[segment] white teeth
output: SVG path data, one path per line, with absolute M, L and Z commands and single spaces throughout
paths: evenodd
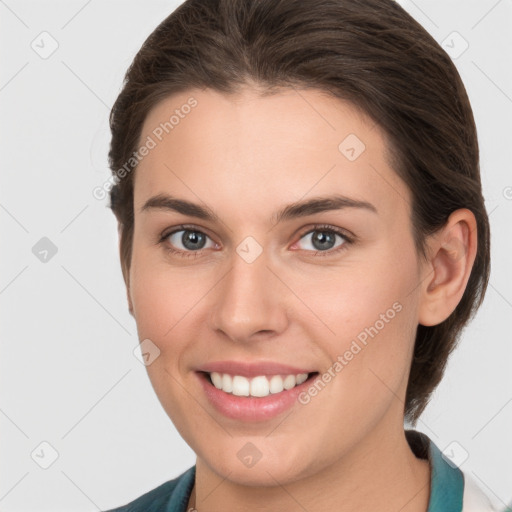
M 250 392 L 250 381 L 246 378 L 242 376 L 234 376 L 232 382 L 232 394 L 239 396 L 249 396 Z
M 308 374 L 302 373 L 304 374 L 298 374 L 296 377 L 296 381 L 297 385 L 301 384 L 305 381 L 307 380 Z
M 270 383 L 270 392 L 275 394 L 280 392 L 284 389 L 282 376 L 276 375 L 271 378 Z
M 253 378 L 250 383 L 250 396 L 261 397 L 267 396 L 270 392 L 270 388 L 268 379 L 264 376 L 258 376 L 260 377 Z
M 296 377 L 293 375 L 287 375 L 285 379 L 284 380 L 283 385 L 286 390 L 292 389 L 296 384 Z
M 212 383 L 216 388 L 228 393 L 231 393 L 237 396 L 244 396 L 263 397 L 291 389 L 307 380 L 308 373 L 303 373 L 295 375 L 291 374 L 286 376 L 276 375 L 272 376 L 270 380 L 265 376 L 258 376 L 251 379 L 237 375 L 233 376 L 216 372 L 212 372 L 210 375 Z
M 225 374 L 223 375 L 222 376 L 222 387 L 221 389 L 227 392 L 232 392 L 233 390 L 232 378 L 229 374 Z
M 221 389 L 222 389 L 223 386 L 222 383 L 223 380 L 222 375 L 216 372 L 212 372 L 210 375 L 212 382 L 216 388 Z

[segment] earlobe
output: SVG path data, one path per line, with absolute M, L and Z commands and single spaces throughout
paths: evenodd
M 475 216 L 469 209 L 459 209 L 451 214 L 445 226 L 428 238 L 429 264 L 425 266 L 422 291 L 419 308 L 419 324 L 426 326 L 436 325 L 447 319 L 457 306 L 462 297 L 471 273 L 477 250 L 477 228 Z

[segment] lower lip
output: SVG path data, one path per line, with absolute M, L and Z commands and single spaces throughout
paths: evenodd
M 299 394 L 312 384 L 315 378 L 315 375 L 299 385 L 289 390 L 284 390 L 279 393 L 269 395 L 265 397 L 253 397 L 237 396 L 218 389 L 211 383 L 207 374 L 200 372 L 196 372 L 205 393 L 210 402 L 216 409 L 226 417 L 242 421 L 253 422 L 269 420 L 288 410 L 297 402 L 297 398 Z

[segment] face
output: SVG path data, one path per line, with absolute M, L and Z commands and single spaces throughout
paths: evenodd
M 134 234 L 128 293 L 140 340 L 146 340 L 152 356 L 146 369 L 161 404 L 185 440 L 206 466 L 235 482 L 258 485 L 290 482 L 317 473 L 388 436 L 402 434 L 404 399 L 418 317 L 418 287 L 421 270 L 412 235 L 409 190 L 386 161 L 385 137 L 376 125 L 349 104 L 316 90 L 285 90 L 264 98 L 248 87 L 231 96 L 208 90 L 193 90 L 165 99 L 148 114 L 139 143 L 149 147 L 134 176 Z

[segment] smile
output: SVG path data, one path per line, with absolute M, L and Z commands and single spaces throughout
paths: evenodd
M 263 375 L 252 378 L 248 378 L 240 375 L 231 375 L 227 373 L 211 372 L 209 375 L 212 383 L 216 388 L 226 393 L 230 393 L 236 396 L 240 396 L 265 397 L 274 394 L 280 393 L 284 390 L 289 390 L 306 381 L 308 377 L 307 373 L 267 376 Z
M 216 412 L 229 419 L 251 423 L 267 421 L 276 417 L 294 407 L 305 407 L 298 400 L 298 396 L 306 388 L 320 375 L 318 371 L 310 371 L 309 369 L 268 362 L 255 364 L 230 361 L 224 361 L 204 365 L 195 372 L 207 400 Z

